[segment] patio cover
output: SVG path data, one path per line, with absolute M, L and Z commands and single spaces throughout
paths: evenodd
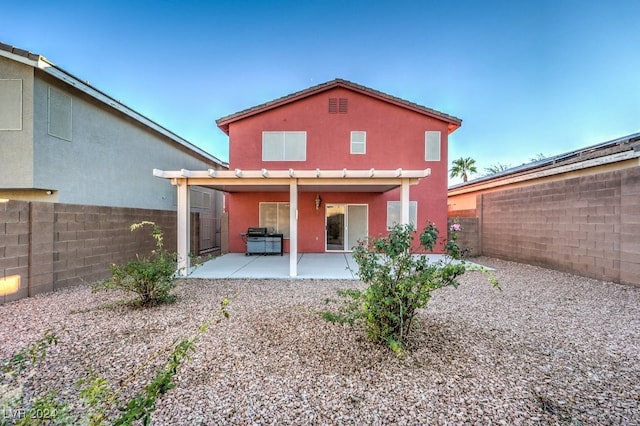
M 153 176 L 168 179 L 177 187 L 177 237 L 178 273 L 183 276 L 188 275 L 190 270 L 189 247 L 190 226 L 189 215 L 190 211 L 189 186 L 202 186 L 226 192 L 290 192 L 290 261 L 289 270 L 291 277 L 297 277 L 298 201 L 298 192 L 384 192 L 400 187 L 401 224 L 409 224 L 409 186 L 417 184 L 419 180 L 430 175 L 430 169 L 420 170 L 404 170 L 400 168 L 395 170 L 350 170 L 346 169 L 338 170 L 266 170 L 215 170 L 195 171 L 184 169 L 173 171 L 153 170 Z

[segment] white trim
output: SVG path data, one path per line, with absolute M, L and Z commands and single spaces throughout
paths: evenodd
M 298 196 L 297 179 L 294 178 L 290 180 L 289 194 L 290 192 L 290 241 L 289 245 L 290 269 L 290 277 L 297 277 L 298 237 Z
M 324 238 L 324 251 L 328 253 L 353 252 L 349 247 L 349 207 L 356 206 L 365 207 L 366 211 L 366 218 L 365 225 L 366 229 L 365 233 L 365 237 L 368 236 L 369 228 L 369 204 L 365 203 L 325 203 L 324 216 L 324 223 L 325 227 Z M 330 206 L 344 206 L 343 239 L 343 245 L 342 249 L 329 249 L 328 244 L 328 217 L 327 213 Z
M 373 180 L 377 179 L 400 178 L 422 178 L 430 176 L 431 169 L 417 170 L 404 170 L 400 168 L 395 170 L 376 170 L 372 169 L 362 170 L 351 170 L 347 169 L 335 170 L 322 170 L 318 169 L 310 170 L 297 170 L 293 169 L 283 170 L 269 170 L 265 169 L 255 170 L 242 170 L 238 169 L 234 170 L 188 170 L 184 169 L 177 171 L 168 171 L 157 169 L 153 169 L 153 175 L 157 177 L 169 179 L 172 178 L 180 178 L 186 175 L 191 178 L 209 179 L 213 180 L 217 179 L 232 178 L 240 180 L 258 178 L 265 181 L 284 178 L 288 179 L 293 177 L 307 179 L 369 179 Z
M 410 222 L 409 189 L 409 181 L 406 179 L 402 179 L 402 182 L 400 194 L 400 219 L 402 225 L 408 225 Z
M 177 246 L 178 260 L 177 264 L 178 270 L 178 275 L 185 276 L 189 274 L 190 270 L 190 260 L 189 256 L 190 246 L 190 195 L 188 178 L 176 179 L 177 193 Z
M 366 131 L 351 131 L 350 136 L 350 154 L 357 155 L 362 155 L 366 154 L 367 138 L 367 136 Z M 364 138 L 364 142 L 354 142 L 353 138 L 354 134 L 355 133 L 359 133 L 363 134 Z M 359 144 L 357 145 L 363 144 L 363 148 L 364 148 L 363 152 L 354 152 L 354 143 Z

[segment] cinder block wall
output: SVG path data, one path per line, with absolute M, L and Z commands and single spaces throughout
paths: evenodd
M 170 250 L 176 250 L 176 213 L 171 211 L 137 209 L 60 204 L 56 204 L 54 209 L 53 280 L 55 289 L 76 285 L 85 282 L 90 283 L 109 277 L 109 265 L 113 263 L 122 263 L 134 259 L 136 255 L 148 255 L 155 247 L 155 241 L 152 236 L 150 227 L 145 227 L 133 232 L 129 231 L 131 224 L 143 221 L 154 221 L 163 230 L 165 247 Z
M 477 256 L 481 254 L 481 250 L 479 242 L 479 232 L 478 219 L 475 217 L 460 217 L 454 216 L 449 218 L 448 223 L 449 227 L 454 223 L 458 223 L 462 226 L 462 231 L 458 232 L 458 236 L 457 243 L 459 248 L 463 251 L 466 256 L 471 257 Z
M 640 285 L 640 168 L 634 168 L 563 180 L 479 195 L 477 200 L 481 253 L 485 255 L 520 261 L 600 279 Z
M 144 228 L 134 232 L 130 231 L 130 224 L 143 221 L 153 221 L 163 229 L 165 247 L 170 250 L 176 250 L 176 213 L 171 211 L 89 206 L 38 202 L 10 201 L 0 203 L 0 303 L 83 283 L 90 283 L 109 277 L 109 264 L 122 263 L 135 258 L 136 254 L 145 255 L 155 248 L 155 242 L 151 235 L 151 228 Z M 197 236 L 192 239 L 197 247 Z M 195 218 L 192 214 L 192 226 Z
M 29 203 L 25 202 L 8 201 L 0 204 L 0 302 L 22 298 L 27 296 L 27 288 L 23 283 L 29 276 L 30 244 L 30 214 Z

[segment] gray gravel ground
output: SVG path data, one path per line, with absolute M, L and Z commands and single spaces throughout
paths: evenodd
M 56 389 L 65 397 L 78 393 L 76 381 L 92 368 L 113 384 L 144 363 L 148 357 L 180 336 L 192 335 L 205 320 L 215 313 L 223 296 L 233 296 L 230 319 L 212 327 L 197 344 L 197 351 L 177 375 L 177 387 L 160 399 L 152 423 L 159 425 L 190 424 L 359 424 L 573 424 L 577 425 L 640 424 L 640 288 L 603 282 L 531 266 L 481 257 L 478 262 L 494 268 L 504 291 L 493 290 L 478 271 L 464 275 L 460 289 L 447 289 L 435 294 L 428 308 L 420 313 L 420 324 L 413 337 L 408 355 L 400 360 L 387 350 L 366 340 L 362 329 L 326 323 L 317 315 L 326 297 L 334 297 L 337 288 L 361 286 L 357 281 L 288 280 L 185 280 L 179 284 L 177 303 L 146 310 L 135 309 L 113 303 L 123 297 L 116 293 L 91 293 L 87 287 L 73 288 L 0 306 L 0 357 L 7 357 L 51 328 L 60 336 L 60 343 L 51 349 L 45 366 L 32 377 L 25 388 L 27 392 Z M 131 384 L 141 388 L 163 362 L 162 357 L 151 362 Z

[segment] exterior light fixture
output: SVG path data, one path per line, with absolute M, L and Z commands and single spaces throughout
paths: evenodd
M 319 194 L 317 194 L 315 198 L 315 206 L 316 210 L 320 210 L 319 209 L 321 205 L 322 200 Z

